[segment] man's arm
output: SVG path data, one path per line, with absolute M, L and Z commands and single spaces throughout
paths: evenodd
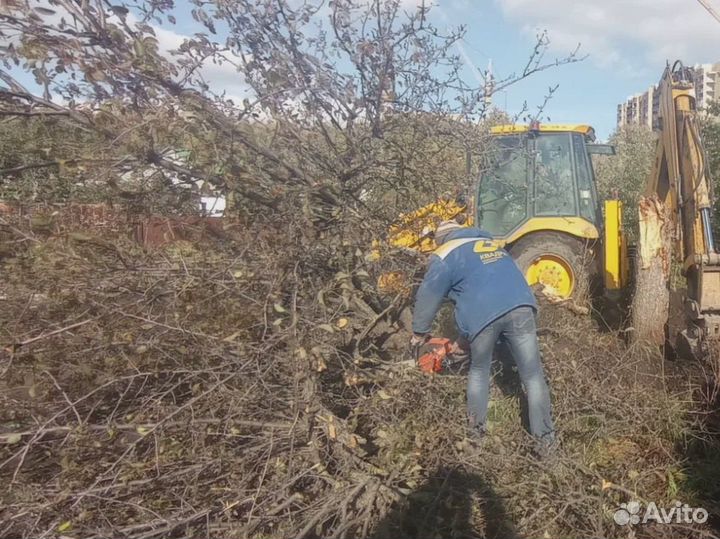
M 426 334 L 430 332 L 433 320 L 443 301 L 452 286 L 452 272 L 444 260 L 436 256 L 432 256 L 430 264 L 423 280 L 416 294 L 415 307 L 413 313 L 413 332 L 417 334 Z

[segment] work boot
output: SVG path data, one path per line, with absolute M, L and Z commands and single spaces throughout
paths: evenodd
M 473 426 L 468 426 L 466 430 L 466 439 L 472 444 L 478 446 L 486 439 L 487 435 L 487 431 L 484 425 L 475 425 Z
M 551 462 L 555 460 L 558 455 L 559 444 L 556 438 L 552 435 L 541 438 L 543 439 L 536 439 L 533 446 L 532 453 L 534 457 L 540 461 L 547 462 Z
M 485 429 L 479 426 L 475 427 L 471 426 L 466 426 L 464 430 L 464 437 L 455 444 L 455 447 L 460 451 L 465 453 L 469 456 L 479 453 L 482 449 L 487 438 Z

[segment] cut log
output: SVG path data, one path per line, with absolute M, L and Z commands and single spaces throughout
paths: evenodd
M 663 203 L 655 196 L 641 197 L 639 201 L 639 232 L 637 257 L 635 267 L 635 291 L 632 302 L 633 341 L 642 343 L 662 345 L 665 343 L 666 327 L 669 315 L 669 285 L 672 227 L 672 221 Z

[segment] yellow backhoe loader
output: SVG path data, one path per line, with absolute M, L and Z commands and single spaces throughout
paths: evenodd
M 539 284 L 556 296 L 567 298 L 587 294 L 593 281 L 601 284 L 607 296 L 616 297 L 626 290 L 631 279 L 627 245 L 622 222 L 622 203 L 618 199 L 599 201 L 591 159 L 592 154 L 614 154 L 612 146 L 595 143 L 594 129 L 587 125 L 542 125 L 536 122 L 529 125 L 509 125 L 492 128 L 494 155 L 493 164 L 480 178 L 471 204 L 459 208 L 451 201 L 440 201 L 402 219 L 390 232 L 390 244 L 427 252 L 433 250 L 432 227 L 450 214 L 465 214 L 462 219 L 490 233 L 508 249 L 531 285 Z M 640 216 L 637 275 L 647 280 L 642 271 L 660 262 L 662 270 L 653 277 L 655 283 L 644 283 L 644 292 L 639 300 L 646 301 L 647 289 L 659 290 L 652 301 L 666 303 L 672 260 L 679 264 L 687 283 L 682 299 L 684 318 L 680 333 L 695 347 L 704 342 L 720 339 L 720 256 L 715 250 L 711 224 L 711 186 L 696 118 L 697 114 L 691 73 L 679 63 L 666 68 L 659 85 L 659 131 L 655 164 L 648 177 L 643 205 L 654 208 L 653 218 L 645 210 Z M 668 307 L 653 310 L 652 326 L 666 327 Z M 638 315 L 644 308 L 635 301 L 633 306 Z

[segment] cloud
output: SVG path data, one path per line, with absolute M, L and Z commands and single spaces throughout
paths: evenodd
M 250 95 L 250 91 L 242 76 L 231 62 L 215 63 L 211 60 L 207 60 L 200 69 L 200 74 L 213 92 L 218 94 L 225 92 L 227 97 L 238 103 Z M 175 57 L 172 52 L 180 47 L 185 40 L 190 39 L 190 37 L 160 26 L 152 25 L 157 40 L 160 53 L 172 61 Z
M 213 92 L 218 94 L 225 92 L 227 98 L 231 99 L 237 104 L 247 97 L 252 98 L 253 93 L 250 87 L 244 82 L 243 77 L 231 62 L 214 63 L 209 59 L 202 66 L 200 73 L 205 81 Z M 172 52 L 180 47 L 183 42 L 192 37 L 177 32 L 167 26 L 160 26 L 153 24 L 153 28 L 160 52 L 168 59 L 173 60 L 174 56 Z M 434 7 L 440 0 L 399 0 L 399 6 L 401 10 L 411 12 L 415 10 L 424 3 L 428 7 Z M 316 19 L 326 22 L 331 12 L 328 4 L 324 4 L 316 16 Z M 195 30 L 199 32 L 206 31 L 199 24 L 195 24 Z M 130 14 L 131 22 L 137 22 L 137 19 Z M 369 3 L 374 0 L 363 0 Z M 297 0 L 298 4 L 305 3 Z
M 699 3 L 692 0 L 593 0 L 495 0 L 506 18 L 521 25 L 524 32 L 533 34 L 540 30 L 548 29 L 553 51 L 559 54 L 570 52 L 581 42 L 583 52 L 591 54 L 591 60 L 604 68 L 624 68 L 636 71 L 655 72 L 668 60 L 682 59 L 686 64 L 720 61 L 720 24 Z

